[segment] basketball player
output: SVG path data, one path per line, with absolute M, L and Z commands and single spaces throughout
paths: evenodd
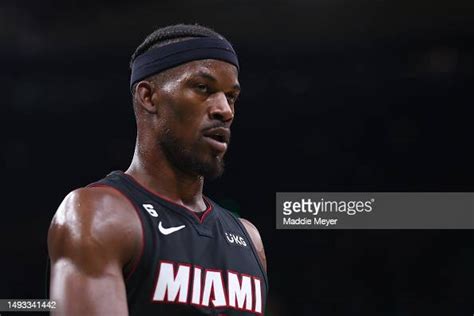
M 222 174 L 224 155 L 229 145 L 231 124 L 234 118 L 236 101 L 240 90 L 238 79 L 239 65 L 236 53 L 228 41 L 210 29 L 195 25 L 175 25 L 155 30 L 136 50 L 131 59 L 131 88 L 137 125 L 137 141 L 131 166 L 125 172 L 115 171 L 99 181 L 74 191 L 67 195 L 53 218 L 48 237 L 48 243 L 51 265 L 50 298 L 57 301 L 58 315 L 255 315 L 264 314 L 268 286 L 264 250 L 258 231 L 249 221 L 238 218 L 202 194 L 204 179 L 214 179 Z

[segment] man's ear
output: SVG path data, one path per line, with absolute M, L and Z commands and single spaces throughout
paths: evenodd
M 135 92 L 136 98 L 138 102 L 138 106 L 142 106 L 144 110 L 150 113 L 156 113 L 158 104 L 157 99 L 158 89 L 157 91 L 156 86 L 153 82 L 147 81 L 140 81 L 135 88 Z

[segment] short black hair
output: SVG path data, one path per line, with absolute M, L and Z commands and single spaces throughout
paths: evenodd
M 137 57 L 151 49 L 172 43 L 182 41 L 193 38 L 204 37 L 218 38 L 220 39 L 227 40 L 222 35 L 207 27 L 196 24 L 176 24 L 157 29 L 146 37 L 144 41 L 139 45 L 131 57 L 130 68 Z

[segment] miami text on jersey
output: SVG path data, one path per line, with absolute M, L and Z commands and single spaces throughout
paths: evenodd
M 232 308 L 238 310 L 243 310 L 260 314 L 262 313 L 262 284 L 260 278 L 228 270 L 205 269 L 201 267 L 180 263 L 175 263 L 167 261 L 160 261 L 159 269 L 154 292 L 152 299 L 155 302 L 161 302 L 190 304 L 206 308 Z M 227 284 L 224 284 L 224 273 L 226 274 Z

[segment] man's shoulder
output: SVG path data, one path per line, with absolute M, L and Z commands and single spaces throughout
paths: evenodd
M 242 224 L 245 228 L 252 241 L 257 252 L 262 265 L 266 272 L 266 256 L 264 250 L 263 242 L 259 232 L 255 225 L 248 220 L 243 218 L 239 218 Z
M 132 206 L 126 197 L 116 189 L 109 186 L 101 185 L 99 186 L 89 186 L 76 189 L 66 195 L 58 209 L 56 215 L 60 214 L 66 216 L 66 220 L 68 217 L 68 213 L 73 213 L 74 216 L 87 217 L 97 215 L 97 213 L 114 213 L 116 216 L 127 212 L 120 212 L 120 210 L 128 206 L 132 207 Z
M 113 188 L 104 186 L 78 188 L 72 191 L 63 200 L 52 220 L 48 235 L 48 243 L 52 257 L 64 255 L 70 252 L 69 248 L 74 248 L 85 253 L 91 249 L 96 251 L 109 246 L 120 248 L 125 241 L 122 237 L 127 237 L 134 242 L 141 234 L 140 222 L 130 202 L 119 192 Z
M 248 220 L 243 218 L 239 218 L 239 220 L 242 224 L 248 233 L 252 240 L 253 240 L 256 247 L 256 248 L 260 248 L 260 244 L 263 247 L 262 239 L 258 230 L 254 224 Z

